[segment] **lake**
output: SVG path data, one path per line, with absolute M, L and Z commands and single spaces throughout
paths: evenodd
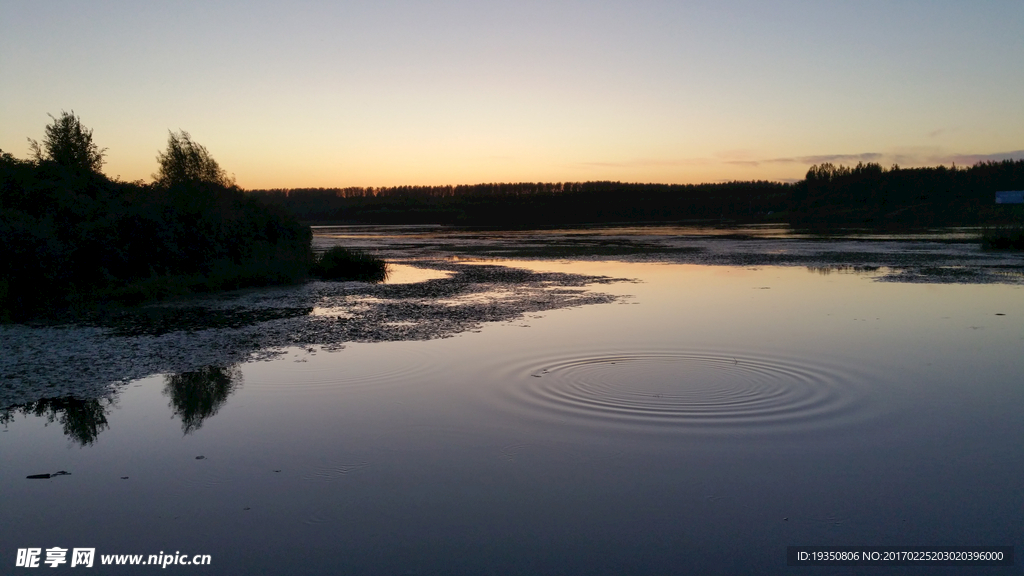
M 925 574 L 930 568 L 788 567 L 785 552 L 796 546 L 1024 546 L 1024 258 L 1018 253 L 982 252 L 970 230 L 934 230 L 900 235 L 854 230 L 825 236 L 781 227 L 633 226 L 534 231 L 355 226 L 315 228 L 317 249 L 337 244 L 375 251 L 392 261 L 392 277 L 383 285 L 320 282 L 155 305 L 137 316 L 94 326 L 4 326 L 0 487 L 0 573 L 23 573 L 14 556 L 23 548 L 47 549 L 96 548 L 96 573 L 152 573 L 156 566 L 99 567 L 101 555 L 210 555 L 210 566 L 167 566 L 173 572 L 224 574 Z M 1017 567 L 985 567 L 970 573 L 1017 574 Z

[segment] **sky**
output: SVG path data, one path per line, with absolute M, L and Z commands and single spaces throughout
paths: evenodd
M 812 164 L 872 162 L 907 167 L 1024 158 L 1024 3 L 1019 0 L 725 0 L 707 1 L 624 0 L 274 1 L 108 1 L 2 0 L 0 7 L 0 150 L 28 158 L 28 138 L 41 140 L 50 115 L 73 110 L 106 153 L 105 174 L 127 180 L 150 180 L 170 131 L 187 130 L 243 188 L 337 187 L 608 180 L 673 183 L 801 179 Z

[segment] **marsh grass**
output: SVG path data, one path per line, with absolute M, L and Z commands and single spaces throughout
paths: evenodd
M 386 280 L 389 271 L 385 261 L 370 254 L 356 250 L 352 250 L 335 246 L 315 256 L 311 274 L 316 277 L 329 280 L 355 280 L 371 282 L 380 282 Z

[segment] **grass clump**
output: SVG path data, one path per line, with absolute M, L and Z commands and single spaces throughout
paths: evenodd
M 1011 249 L 1020 250 L 1024 250 L 1024 224 L 1018 224 L 986 229 L 982 234 L 982 247 L 986 249 L 1007 250 Z
M 334 280 L 355 280 L 373 282 L 380 282 L 385 280 L 389 272 L 385 261 L 365 252 L 335 246 L 316 256 L 311 271 L 313 276 L 323 279 Z

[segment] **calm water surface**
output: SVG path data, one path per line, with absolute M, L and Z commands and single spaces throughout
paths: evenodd
M 636 279 L 592 288 L 622 297 L 613 303 L 541 312 L 438 340 L 348 344 L 339 352 L 295 348 L 273 361 L 242 364 L 207 375 L 213 409 L 188 411 L 188 399 L 175 399 L 190 383 L 163 374 L 132 382 L 118 394 L 95 441 L 83 446 L 66 437 L 60 422 L 18 414 L 0 432 L 0 574 L 26 572 L 13 566 L 17 547 L 95 547 L 98 554 L 210 553 L 211 568 L 167 567 L 168 572 L 229 574 L 926 574 L 929 569 L 787 568 L 784 553 L 789 545 L 1011 545 L 1024 552 L 1024 386 L 1024 292 L 1019 284 L 975 285 L 877 282 L 874 274 L 822 273 L 795 266 L 748 267 L 590 260 L 501 261 L 520 268 Z M 973 568 L 971 574 L 1018 574 L 1016 568 Z M 47 480 L 26 480 L 25 475 L 58 471 L 73 472 Z M 121 568 L 108 573 L 154 573 L 155 567 Z

